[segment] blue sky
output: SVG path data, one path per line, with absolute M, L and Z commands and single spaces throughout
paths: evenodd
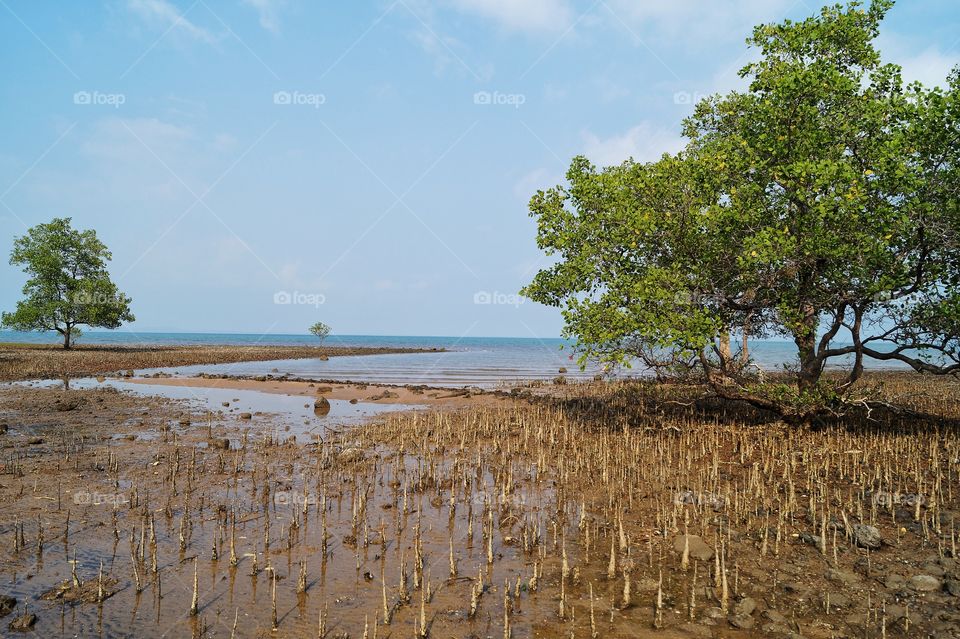
M 0 253 L 30 225 L 69 215 L 77 227 L 94 228 L 113 251 L 112 274 L 134 301 L 135 331 L 301 332 L 319 318 L 342 334 L 555 337 L 562 327 L 558 312 L 515 297 L 543 262 L 525 206 L 532 192 L 560 181 L 571 156 L 583 153 L 601 165 L 678 150 L 680 123 L 698 96 L 742 86 L 735 73 L 752 55 L 743 42 L 754 24 L 813 14 L 819 4 L 784 0 L 416 0 L 336 2 L 329 0 L 141 0 L 71 1 L 0 0 L 0 119 Z M 954 0 L 901 0 L 884 25 L 880 43 L 886 59 L 903 65 L 906 77 L 936 85 L 960 59 L 960 10 Z M 0 308 L 13 309 L 24 277 L 13 266 L 0 266 Z

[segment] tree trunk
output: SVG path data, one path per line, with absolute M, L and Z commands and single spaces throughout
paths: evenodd
M 817 318 L 812 309 L 805 308 L 803 326 L 793 337 L 798 350 L 800 366 L 797 376 L 797 388 L 800 393 L 810 390 L 817 385 L 822 371 L 821 363 L 817 355 L 816 333 L 817 325 Z
M 71 327 L 69 325 L 63 333 L 64 340 L 63 344 L 63 348 L 67 350 L 71 348 L 71 333 L 72 335 Z

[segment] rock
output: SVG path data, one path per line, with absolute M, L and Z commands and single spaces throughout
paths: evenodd
M 242 412 L 244 413 L 240 413 L 239 417 L 244 420 L 248 420 L 252 419 L 252 414 L 248 412 Z
M 331 411 L 331 406 L 328 400 L 323 397 L 318 397 L 314 403 L 314 407 L 313 407 L 315 415 L 322 416 L 326 415 Z
M 831 568 L 826 573 L 825 577 L 830 581 L 841 583 L 848 586 L 855 584 L 860 581 L 859 576 L 852 572 Z
M 9 428 L 7 424 L 0 424 L 0 435 L 4 435 L 8 433 Z
M 686 536 L 689 547 L 689 556 L 701 561 L 708 561 L 713 558 L 713 549 L 704 542 L 701 537 L 694 535 L 680 535 L 674 539 L 673 546 L 674 550 L 679 553 L 683 552 Z
M 210 443 L 213 448 L 225 450 L 230 450 L 230 440 L 227 438 L 218 438 L 216 439 L 212 439 Z
M 769 609 L 764 612 L 763 616 L 770 621 L 775 624 L 788 625 L 789 621 L 787 617 L 777 611 L 772 609 Z
M 37 437 L 33 437 L 26 439 L 25 443 L 28 445 L 38 445 L 43 443 L 43 438 Z
M 939 590 L 941 587 L 941 583 L 939 579 L 930 575 L 916 575 L 910 579 L 910 587 L 914 590 L 920 592 L 931 592 Z
M 946 580 L 944 584 L 944 588 L 946 592 L 955 597 L 960 596 L 960 580 L 950 578 Z
M 567 372 L 567 368 L 565 367 L 560 367 L 557 371 L 561 374 L 566 374 Z
M 892 574 L 888 574 L 884 580 L 884 584 L 886 588 L 893 590 L 897 590 L 903 587 L 906 583 L 906 579 L 902 575 L 894 573 L 890 573 Z
M 351 399 L 349 401 L 350 404 L 357 404 L 358 402 L 359 401 L 355 398 Z
M 81 400 L 76 397 L 69 397 L 71 398 L 59 399 L 54 404 L 54 409 L 59 412 L 65 412 L 77 409 L 81 405 Z
M 801 532 L 799 536 L 800 541 L 804 543 L 815 547 L 819 547 L 821 542 L 821 537 L 807 532 Z
M 757 607 L 757 602 L 753 599 L 749 597 L 745 597 L 735 606 L 734 611 L 735 616 L 749 616 L 753 614 Z
M 755 624 L 755 620 L 750 615 L 734 615 L 730 617 L 729 621 L 731 625 L 739 629 L 743 629 L 748 630 L 753 628 Z
M 223 401 L 225 402 L 222 402 L 222 406 L 225 407 L 229 407 L 230 405 L 231 404 L 227 401 Z
M 9 630 L 19 632 L 25 632 L 31 630 L 37 621 L 36 615 L 32 613 L 26 613 L 21 616 L 11 621 L 8 627 Z
M 320 355 L 318 359 L 321 361 L 328 361 L 329 357 L 326 355 Z
M 15 598 L 8 596 L 4 595 L 0 595 L 0 618 L 4 617 L 11 613 L 16 607 L 17 602 Z
M 718 607 L 708 607 L 702 613 L 704 618 L 709 619 L 722 619 L 725 615 L 722 609 Z
M 786 624 L 769 623 L 762 626 L 761 630 L 765 636 L 772 635 L 788 635 L 792 634 L 792 630 Z
M 832 608 L 843 609 L 849 607 L 851 603 L 849 598 L 845 595 L 841 593 L 829 593 L 829 603 Z
M 562 376 L 558 376 L 554 378 L 553 383 L 556 385 L 565 385 L 567 382 L 566 378 Z
M 324 394 L 331 393 L 334 389 L 330 386 L 319 386 L 317 387 L 316 388 L 316 394 Z
M 881 547 L 882 542 L 882 538 L 879 530 L 875 527 L 863 524 L 855 524 L 852 528 L 853 539 L 856 544 L 861 547 L 871 549 L 876 549 Z

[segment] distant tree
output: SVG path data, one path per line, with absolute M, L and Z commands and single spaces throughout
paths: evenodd
M 567 335 L 577 337 L 582 356 L 620 362 L 638 357 L 647 363 L 696 370 L 720 397 L 746 401 L 800 422 L 866 399 L 850 395 L 868 360 L 904 363 L 917 371 L 935 374 L 960 373 L 960 72 L 954 69 L 943 89 L 903 84 L 900 67 L 882 62 L 873 42 L 892 1 L 876 0 L 865 11 L 858 2 L 828 7 L 806 21 L 758 26 L 748 43 L 760 49 L 759 59 L 741 70 L 749 89 L 703 100 L 685 123 L 686 150 L 648 163 L 630 161 L 598 171 L 585 157 L 574 158 L 567 175 L 568 184 L 535 194 L 529 207 L 538 224 L 538 246 L 559 258 L 554 266 L 540 271 L 523 292 L 534 300 L 563 308 Z M 794 343 L 796 355 L 789 384 L 764 380 L 750 364 L 746 338 L 784 336 Z M 823 376 L 825 366 L 847 357 L 843 376 Z
M 15 330 L 28 331 L 55 331 L 63 336 L 63 347 L 69 350 L 73 339 L 79 335 L 78 325 L 113 329 L 135 319 L 129 308 L 130 298 L 120 292 L 110 278 L 106 264 L 113 256 L 92 230 L 78 231 L 71 228 L 71 218 L 57 218 L 46 224 L 40 224 L 29 229 L 26 235 L 16 238 L 10 258 L 10 265 L 21 266 L 29 277 L 22 291 L 26 298 L 18 302 L 15 311 L 2 313 L 2 325 Z
M 314 335 L 318 337 L 321 343 L 322 343 L 329 334 L 332 328 L 322 322 L 317 322 L 309 328 L 309 332 Z

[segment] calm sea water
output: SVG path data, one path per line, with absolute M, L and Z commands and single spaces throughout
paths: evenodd
M 601 371 L 594 365 L 581 372 L 571 355 L 572 343 L 562 339 L 413 336 L 330 335 L 325 343 L 332 346 L 444 348 L 447 352 L 336 357 L 324 361 L 313 359 L 204 365 L 163 370 L 186 376 L 202 372 L 244 375 L 289 374 L 293 376 L 399 384 L 423 384 L 443 386 L 493 386 L 498 384 L 552 378 L 564 367 L 571 378 L 587 378 Z M 226 345 L 316 345 L 317 339 L 309 335 L 267 335 L 216 333 L 133 333 L 125 331 L 85 332 L 81 344 Z M 761 341 L 752 345 L 752 355 L 757 365 L 769 371 L 777 370 L 792 362 L 795 355 L 793 344 L 783 341 Z M 58 343 L 53 335 L 0 331 L 0 342 Z M 618 375 L 642 375 L 644 371 L 627 369 L 618 371 Z

